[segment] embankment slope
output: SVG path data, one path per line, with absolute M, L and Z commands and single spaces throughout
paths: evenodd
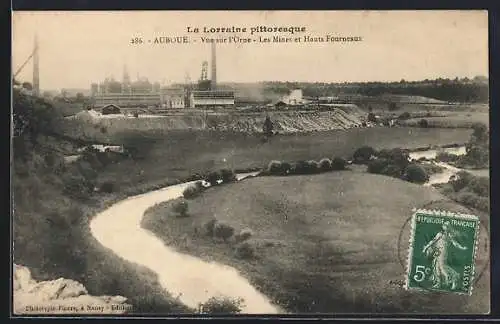
M 74 135 L 87 137 L 100 133 L 102 128 L 106 128 L 106 132 L 112 133 L 129 130 L 162 130 L 166 131 L 177 130 L 194 130 L 207 129 L 248 133 L 261 133 L 266 115 L 265 113 L 230 113 L 224 112 L 207 114 L 186 112 L 168 116 L 142 117 L 137 118 L 118 115 L 114 118 L 100 117 L 94 113 L 84 111 L 71 118 L 66 118 L 64 122 L 65 126 L 65 133 Z M 334 109 L 333 111 L 323 112 L 270 112 L 275 131 L 282 133 L 290 133 L 347 129 L 361 125 L 364 116 L 351 109 Z

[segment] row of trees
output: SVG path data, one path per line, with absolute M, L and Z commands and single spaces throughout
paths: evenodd
M 487 103 L 489 96 L 489 86 L 485 79 L 480 76 L 472 80 L 467 78 L 459 79 L 440 79 L 411 82 L 404 81 L 387 83 L 377 82 L 355 83 L 344 84 L 340 83 L 313 83 L 291 82 L 264 82 L 264 90 L 282 94 L 286 94 L 291 90 L 297 88 L 302 88 L 304 96 L 318 97 L 321 96 L 335 96 L 343 94 L 354 94 L 372 96 L 387 94 L 423 96 L 450 102 L 458 102 Z

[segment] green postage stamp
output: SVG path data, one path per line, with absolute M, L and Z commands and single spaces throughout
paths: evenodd
M 413 215 L 406 275 L 406 289 L 414 289 L 450 292 L 471 295 L 475 269 L 475 256 L 480 222 L 478 217 L 471 215 L 459 214 L 441 211 L 429 210 L 417 210 Z

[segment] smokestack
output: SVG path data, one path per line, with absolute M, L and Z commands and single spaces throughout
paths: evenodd
M 34 43 L 33 62 L 33 85 L 32 83 L 33 89 L 33 94 L 38 96 L 40 92 L 39 79 L 39 65 L 38 44 L 38 38 L 36 34 L 35 35 Z
M 216 90 L 217 84 L 216 65 L 216 49 L 215 42 L 212 42 L 212 46 L 211 48 L 212 52 L 211 65 L 211 88 L 212 90 Z

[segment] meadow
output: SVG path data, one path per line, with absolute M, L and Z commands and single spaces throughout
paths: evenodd
M 354 172 L 348 170 L 316 175 L 277 177 L 259 177 L 208 189 L 200 196 L 188 201 L 188 217 L 177 217 L 173 208 L 175 201 L 164 203 L 147 210 L 141 226 L 151 231 L 167 244 L 182 252 L 235 267 L 258 289 L 288 311 L 306 313 L 350 313 L 354 312 L 401 313 L 423 312 L 428 313 L 485 313 L 489 311 L 489 274 L 487 269 L 476 284 L 472 297 L 452 294 L 424 293 L 404 290 L 401 286 L 404 276 L 409 234 L 408 220 L 413 208 L 445 209 L 458 212 L 468 212 L 467 208 L 450 201 L 434 190 L 385 176 Z M 236 253 L 237 243 L 230 240 L 226 243 L 217 241 L 203 233 L 204 225 L 213 218 L 234 228 L 236 234 L 245 228 L 253 233 L 246 242 L 254 253 L 243 258 Z M 483 269 L 489 254 L 484 245 L 487 239 L 485 230 L 481 235 L 477 265 Z M 482 215 L 484 223 L 488 226 L 488 215 Z
M 489 126 L 489 114 L 482 112 L 441 112 L 441 116 L 432 116 L 430 117 L 424 116 L 417 118 L 411 118 L 400 122 L 401 125 L 410 126 L 418 126 L 421 119 L 427 120 L 429 127 L 440 128 L 469 128 L 476 123 L 482 123 Z
M 153 183 L 158 184 L 183 179 L 195 173 L 203 173 L 224 168 L 245 170 L 264 168 L 272 160 L 284 160 L 288 161 L 330 158 L 336 156 L 349 159 L 357 148 L 367 145 L 376 149 L 391 148 L 417 148 L 431 145 L 462 144 L 468 141 L 471 129 L 448 129 L 392 128 L 376 127 L 303 134 L 281 135 L 275 136 L 266 141 L 258 134 L 251 135 L 242 133 L 205 131 L 172 131 L 167 134 L 151 132 L 129 132 L 116 135 L 112 141 L 116 143 L 128 143 L 140 150 L 141 157 L 137 159 L 127 159 L 114 164 L 99 175 L 101 181 L 113 181 L 120 189 L 131 188 Z

